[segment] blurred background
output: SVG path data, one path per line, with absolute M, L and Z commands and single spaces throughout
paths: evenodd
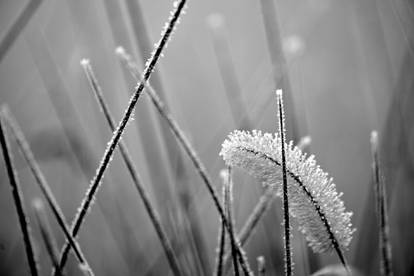
M 414 243 L 414 185 L 414 2 L 410 0 L 354 0 L 344 1 L 322 0 L 275 0 L 273 17 L 280 32 L 276 39 L 282 64 L 289 138 L 296 141 L 309 134 L 313 140 L 307 151 L 315 156 L 321 167 L 332 176 L 348 210 L 354 213 L 352 221 L 357 230 L 346 254 L 349 263 L 364 275 L 377 275 L 379 269 L 377 224 L 371 177 L 370 131 L 379 131 L 382 164 L 387 188 L 393 258 L 396 275 L 414 275 L 414 256 L 410 250 Z M 89 58 L 114 117 L 119 120 L 136 83 L 115 55 L 116 46 L 124 46 L 142 69 L 173 7 L 171 0 L 15 1 L 0 0 L 0 104 L 7 104 L 20 125 L 67 219 L 71 221 L 94 174 L 111 134 L 80 65 L 81 58 Z M 269 1 L 212 1 L 188 1 L 188 6 L 151 80 L 203 160 L 219 191 L 222 185 L 219 173 L 225 166 L 218 154 L 226 135 L 235 128 L 258 129 L 267 132 L 277 132 L 275 89 L 275 73 L 269 48 L 262 10 Z M 180 260 L 191 275 L 211 275 L 214 266 L 219 225 L 219 218 L 206 188 L 147 97 L 143 95 L 139 100 L 133 121 L 129 123 L 124 139 L 158 210 Z M 96 275 L 169 275 L 170 271 L 156 234 L 121 158 L 117 152 L 106 175 L 94 205 L 79 235 L 79 242 Z M 28 269 L 20 230 L 2 158 L 0 172 L 0 275 L 28 275 Z M 281 229 L 281 200 L 277 199 L 245 247 L 252 267 L 256 269 L 256 257 L 265 256 L 269 275 L 281 275 L 283 271 L 283 253 Z M 32 208 L 32 199 L 43 198 L 26 164 L 14 144 L 12 148 L 32 228 L 41 275 L 50 274 L 51 267 Z M 263 190 L 261 184 L 238 169 L 234 171 L 234 214 L 236 228 L 240 229 L 257 202 Z M 339 261 L 334 254 L 313 254 L 305 247 L 301 234 L 294 231 L 294 256 L 296 275 L 305 275 Z M 64 238 L 51 213 L 47 210 L 51 227 L 60 248 Z M 79 275 L 76 259 L 71 256 L 67 268 L 67 275 Z

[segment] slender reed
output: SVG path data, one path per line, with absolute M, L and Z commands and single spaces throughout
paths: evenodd
M 224 209 L 227 214 L 227 218 L 229 223 L 230 228 L 229 235 L 231 243 L 231 253 L 233 261 L 234 275 L 237 276 L 239 275 L 239 269 L 236 250 L 235 245 L 234 220 L 233 222 L 232 205 L 233 207 L 232 200 L 233 202 L 232 195 L 233 186 L 232 179 L 232 175 L 231 168 L 232 167 L 228 166 L 225 177 L 227 178 L 224 183 L 225 194 L 224 201 Z
M 119 147 L 121 155 L 128 170 L 135 186 L 143 202 L 147 212 L 159 238 L 174 275 L 182 275 L 179 266 L 178 258 L 175 254 L 170 241 L 164 229 L 163 229 L 159 214 L 153 205 L 150 200 L 149 194 L 145 188 L 127 147 L 125 143 L 121 140 L 119 143 Z M 100 107 L 103 112 L 110 129 L 113 133 L 116 127 L 115 122 L 104 97 L 100 86 L 94 73 L 89 60 L 83 59 L 81 63 L 87 77 L 92 90 Z
M 19 150 L 27 163 L 40 189 L 53 213 L 69 244 L 73 249 L 83 271 L 90 275 L 94 275 L 94 274 L 87 261 L 77 242 L 70 233 L 70 228 L 67 223 L 66 219 L 53 194 L 47 181 L 34 157 L 29 145 L 22 131 L 6 106 L 3 106 L 0 112 L 5 123 L 10 127 L 12 135 L 17 143 Z
M 193 164 L 197 172 L 202 179 L 211 196 L 221 218 L 229 234 L 230 234 L 230 227 L 223 208 L 220 203 L 218 197 L 217 192 L 213 185 L 207 170 L 193 147 L 175 120 L 165 108 L 164 104 L 158 96 L 155 90 L 147 83 L 145 83 L 147 93 L 153 103 L 161 116 L 166 120 L 171 130 L 181 145 Z M 241 266 L 245 274 L 251 275 L 252 273 L 243 250 L 238 243 L 238 241 L 234 241 L 240 263 Z M 134 62 L 127 55 L 123 55 L 123 51 L 117 51 L 118 55 L 130 71 L 133 76 L 137 77 L 138 72 L 136 68 L 138 68 Z
M 7 134 L 5 123 L 3 116 L 0 116 L 0 142 L 3 153 L 3 156 L 10 184 L 12 191 L 13 198 L 17 213 L 22 233 L 27 257 L 30 270 L 32 276 L 36 276 L 40 274 L 38 274 L 36 258 L 34 254 L 32 236 L 31 238 L 28 216 L 27 218 L 22 193 L 16 171 L 14 166 L 13 159 Z
M 135 91 L 131 97 L 127 108 L 109 143 L 101 160 L 101 162 L 81 205 L 72 225 L 72 232 L 73 236 L 77 236 L 81 226 L 90 207 L 94 200 L 93 200 L 102 180 L 104 173 L 110 162 L 115 149 L 119 142 L 127 124 L 133 112 L 139 97 L 151 75 L 157 62 L 161 55 L 179 19 L 180 15 L 184 8 L 186 0 L 181 0 L 177 2 L 174 2 L 174 9 L 162 33 L 161 38 L 150 58 L 147 62 L 143 74 L 143 78 L 139 82 Z M 70 247 L 68 243 L 66 243 L 62 250 L 60 261 L 61 268 L 63 268 L 67 260 L 68 254 Z
M 63 274 L 61 272 L 59 269 L 58 250 L 54 236 L 50 228 L 50 226 L 45 210 L 43 202 L 40 198 L 35 198 L 32 203 L 32 204 L 39 229 L 40 229 L 41 236 L 52 264 L 54 268 L 58 270 L 59 276 Z
M 42 2 L 42 0 L 30 0 L 27 4 L 24 9 L 10 28 L 2 40 L 0 44 L 0 64 L 3 59 L 12 45 L 19 36 L 27 24 L 35 13 Z
M 266 264 L 264 256 L 261 256 L 257 257 L 258 274 L 258 276 L 265 276 L 266 272 Z
M 219 233 L 217 253 L 216 260 L 215 272 L 214 275 L 219 276 L 223 275 L 223 260 L 225 248 L 225 241 L 226 233 L 224 224 L 222 220 L 220 220 L 220 224 Z M 226 193 L 227 189 L 226 191 L 224 184 L 226 180 L 226 171 L 222 170 L 220 174 L 222 178 L 223 184 L 222 193 L 223 207 L 225 203 Z
M 376 131 L 371 131 L 371 142 L 372 164 L 372 172 L 374 185 L 376 196 L 376 209 L 378 218 L 379 228 L 379 236 L 380 258 L 380 267 L 381 275 L 388 276 L 393 276 L 392 262 L 391 247 L 391 243 L 389 237 L 389 229 L 387 203 L 386 191 L 385 184 L 383 181 L 380 165 L 378 149 L 378 135 Z
M 291 232 L 290 228 L 289 211 L 289 199 L 288 188 L 287 175 L 286 160 L 285 143 L 286 145 L 285 137 L 284 114 L 283 103 L 283 99 L 282 90 L 277 90 L 276 92 L 278 113 L 279 125 L 279 134 L 281 138 L 281 151 L 282 161 L 283 183 L 283 202 L 284 226 L 285 264 L 285 275 L 289 276 L 292 275 L 292 269 L 293 271 L 292 262 L 292 257 L 290 240 Z

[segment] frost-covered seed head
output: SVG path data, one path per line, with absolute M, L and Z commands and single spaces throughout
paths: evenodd
M 286 163 L 288 174 L 289 206 L 290 214 L 298 221 L 299 229 L 305 236 L 309 244 L 315 252 L 323 252 L 330 251 L 337 243 L 339 247 L 346 249 L 351 241 L 353 232 L 351 221 L 352 212 L 345 212 L 344 202 L 340 199 L 341 195 L 337 193 L 335 185 L 325 172 L 317 165 L 313 155 L 309 157 L 291 143 L 286 144 Z M 281 189 L 282 178 L 280 136 L 254 130 L 250 132 L 236 130 L 230 134 L 223 144 L 220 154 L 228 165 L 245 169 L 248 173 L 257 178 L 267 185 L 278 185 L 278 195 Z

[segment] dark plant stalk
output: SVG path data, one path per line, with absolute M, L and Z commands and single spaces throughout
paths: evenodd
M 40 230 L 41 236 L 52 264 L 54 268 L 58 270 L 57 272 L 59 276 L 63 275 L 59 269 L 58 250 L 55 239 L 51 230 L 50 227 L 49 221 L 48 221 L 43 202 L 40 198 L 35 198 L 32 204 L 34 209 L 35 216 Z
M 393 274 L 392 264 L 391 247 L 391 243 L 389 237 L 389 229 L 387 205 L 386 189 L 384 184 L 380 167 L 379 155 L 378 150 L 378 135 L 376 131 L 371 131 L 371 142 L 372 164 L 372 171 L 374 186 L 376 197 L 376 208 L 379 226 L 379 234 L 380 260 L 380 267 L 381 275 L 388 276 L 392 276 Z
M 65 217 L 56 200 L 45 177 L 36 161 L 28 143 L 16 121 L 10 113 L 7 107 L 4 106 L 1 111 L 1 115 L 4 121 L 11 129 L 11 133 L 16 141 L 19 149 L 30 169 L 35 179 L 37 184 L 45 198 L 65 236 L 69 244 L 73 249 L 83 271 L 90 275 L 94 275 L 94 274 L 87 261 L 77 242 L 70 233 L 70 228 L 67 223 Z
M 258 276 L 265 276 L 266 272 L 266 265 L 264 256 L 261 256 L 257 257 L 258 274 Z
M 218 244 L 216 260 L 215 272 L 214 275 L 218 276 L 222 276 L 223 272 L 223 260 L 225 248 L 225 241 L 226 233 L 224 224 L 222 220 L 220 220 L 219 236 L 218 240 Z M 222 192 L 222 196 L 223 204 L 224 205 L 226 194 L 225 196 L 226 190 L 223 184 Z M 222 180 L 225 181 L 225 179 Z
M 121 155 L 128 170 L 135 186 L 143 202 L 147 212 L 159 238 L 169 263 L 174 275 L 182 275 L 179 264 L 178 258 L 174 252 L 170 241 L 162 225 L 159 214 L 153 205 L 150 200 L 149 194 L 142 183 L 141 178 L 125 143 L 121 140 L 119 143 L 119 148 Z M 100 107 L 103 112 L 110 129 L 113 133 L 116 127 L 115 122 L 104 97 L 100 86 L 90 64 L 89 60 L 82 59 L 81 64 L 89 81 L 92 90 Z
M 197 172 L 201 177 L 213 200 L 215 206 L 229 234 L 230 234 L 230 227 L 223 208 L 220 203 L 218 197 L 217 192 L 213 185 L 207 170 L 193 147 L 175 120 L 165 108 L 164 104 L 158 96 L 155 90 L 146 82 L 147 93 L 159 113 L 167 122 L 171 130 L 181 145 L 193 164 Z M 236 239 L 235 244 L 240 264 L 245 274 L 251 275 L 251 271 L 248 265 L 246 257 L 241 247 Z M 122 61 L 125 62 L 127 67 L 133 76 L 137 77 L 137 72 L 135 68 L 138 68 L 133 61 L 129 59 L 125 59 L 126 56 L 120 55 Z
M 29 0 L 29 1 L 22 12 L 18 17 L 4 37 L 0 44 L 0 64 L 3 59 L 12 45 L 19 36 L 27 24 L 35 13 L 42 2 L 42 0 Z
M 224 182 L 225 195 L 224 200 L 224 209 L 227 214 L 227 218 L 229 223 L 230 228 L 229 235 L 231 243 L 231 253 L 233 261 L 234 274 L 235 276 L 239 276 L 239 269 L 238 265 L 237 254 L 235 246 L 235 239 L 234 226 L 232 210 L 232 192 L 233 188 L 232 177 L 231 167 L 229 166 L 227 170 L 227 178 Z
M 33 243 L 30 231 L 29 221 L 26 215 L 22 192 L 20 186 L 16 171 L 14 166 L 13 159 L 7 134 L 5 123 L 3 116 L 0 116 L 0 142 L 3 153 L 3 156 L 10 184 L 12 191 L 13 198 L 16 209 L 19 222 L 23 237 L 26 253 L 27 258 L 30 270 L 32 276 L 38 276 L 37 264 L 33 248 Z
M 286 167 L 285 136 L 284 115 L 282 89 L 276 91 L 278 113 L 279 125 L 279 134 L 281 138 L 281 151 L 282 161 L 283 183 L 283 206 L 284 222 L 285 260 L 285 275 L 290 276 L 292 275 L 292 257 L 290 241 L 291 229 L 290 231 L 289 210 L 289 199 L 287 183 L 287 169 Z
M 131 97 L 127 108 L 106 149 L 96 173 L 86 194 L 72 225 L 72 233 L 74 237 L 76 237 L 88 211 L 93 201 L 95 195 L 99 187 L 105 171 L 111 160 L 116 147 L 119 142 L 127 124 L 133 112 L 137 102 L 145 86 L 145 84 L 149 79 L 159 58 L 167 43 L 185 6 L 186 0 L 180 0 L 179 2 L 175 2 L 173 11 L 166 26 L 163 31 L 161 38 L 147 63 L 144 71 L 142 80 L 140 80 L 135 91 Z M 66 263 L 70 247 L 68 243 L 66 243 L 62 250 L 60 261 L 61 270 Z

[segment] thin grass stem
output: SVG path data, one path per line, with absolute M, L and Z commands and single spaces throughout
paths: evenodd
M 14 202 L 16 209 L 19 222 L 23 237 L 25 248 L 27 258 L 30 270 L 32 276 L 36 276 L 39 275 L 37 265 L 36 258 L 34 253 L 32 237 L 31 236 L 29 222 L 26 212 L 24 204 L 23 195 L 20 186 L 16 170 L 14 164 L 7 132 L 5 122 L 3 116 L 0 116 L 0 142 L 3 153 L 3 156 L 12 192 Z
M 27 24 L 35 13 L 42 2 L 42 0 L 29 0 L 29 1 L 22 12 L 17 19 L 10 28 L 2 40 L 0 44 L 0 63 L 6 55 L 8 51 L 15 41 L 19 36 Z
M 293 268 L 292 265 L 292 257 L 290 239 L 291 233 L 289 217 L 289 202 L 287 175 L 286 160 L 285 143 L 286 145 L 285 137 L 284 114 L 282 90 L 277 90 L 276 92 L 278 112 L 279 126 L 279 134 L 281 138 L 281 151 L 282 161 L 283 183 L 283 208 L 284 226 L 285 264 L 285 275 L 290 276 L 292 275 Z
M 18 146 L 18 148 L 28 165 L 35 179 L 37 184 L 45 198 L 66 238 L 69 244 L 74 250 L 75 255 L 79 262 L 83 272 L 85 272 L 89 275 L 94 275 L 94 274 L 87 261 L 78 243 L 70 233 L 70 228 L 67 223 L 66 219 L 53 194 L 47 181 L 34 157 L 29 145 L 22 131 L 6 106 L 4 106 L 1 111 L 1 115 L 6 124 L 10 127 L 13 136 Z
M 187 0 L 181 0 L 174 3 L 174 9 L 162 33 L 161 38 L 156 46 L 156 48 L 147 62 L 144 70 L 142 79 L 139 82 L 135 91 L 131 97 L 127 108 L 109 143 L 102 158 L 96 173 L 82 202 L 78 213 L 77 213 L 72 225 L 72 233 L 74 237 L 76 237 L 90 207 L 93 203 L 95 196 L 105 172 L 111 160 L 116 147 L 117 146 L 126 127 L 128 122 L 131 117 L 137 102 L 142 92 L 154 69 L 156 64 L 165 48 L 185 6 Z M 67 242 L 62 249 L 60 261 L 61 268 L 63 268 L 66 263 L 70 247 Z
M 213 200 L 215 206 L 229 234 L 230 234 L 230 227 L 223 208 L 219 201 L 217 192 L 213 185 L 207 170 L 193 147 L 176 121 L 165 108 L 164 104 L 158 96 L 156 92 L 149 83 L 145 83 L 147 93 L 159 113 L 167 122 L 171 130 L 181 145 L 193 164 L 197 172 L 203 181 Z M 236 241 L 234 241 L 241 267 L 246 275 L 251 275 L 252 273 L 245 256 L 243 250 L 236 239 Z M 137 78 L 138 76 L 137 65 L 130 59 L 128 55 L 123 55 L 118 50 L 117 54 L 125 64 L 133 76 Z
M 380 257 L 380 267 L 381 275 L 388 276 L 392 276 L 393 274 L 392 264 L 391 247 L 391 243 L 389 237 L 389 229 L 387 205 L 387 201 L 385 184 L 383 181 L 380 165 L 378 149 L 378 135 L 376 131 L 372 131 L 371 136 L 372 169 L 373 179 L 376 197 L 376 209 L 378 218 L 379 228 L 379 235 Z
M 119 148 L 123 160 L 130 174 L 134 184 L 143 202 L 147 212 L 159 238 L 171 268 L 175 275 L 182 275 L 179 264 L 178 258 L 174 252 L 170 241 L 162 225 L 159 214 L 151 202 L 149 194 L 142 182 L 141 178 L 125 143 L 121 140 L 119 143 Z M 115 122 L 104 97 L 104 95 L 88 59 L 83 59 L 81 63 L 96 99 L 100 107 L 103 112 L 110 129 L 113 133 L 116 127 Z

